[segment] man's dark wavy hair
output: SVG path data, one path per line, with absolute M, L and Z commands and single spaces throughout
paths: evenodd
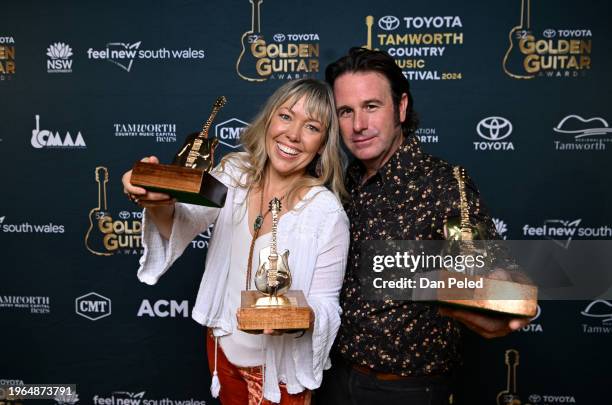
M 325 71 L 325 78 L 332 88 L 336 79 L 343 74 L 347 73 L 368 72 L 375 72 L 381 74 L 389 81 L 396 115 L 399 120 L 399 105 L 402 94 L 406 93 L 408 97 L 408 105 L 406 111 L 406 118 L 402 125 L 403 132 L 405 136 L 414 132 L 418 126 L 418 117 L 413 108 L 414 104 L 410 89 L 410 84 L 391 56 L 387 52 L 357 47 L 353 47 L 349 51 L 347 55 L 328 65 Z

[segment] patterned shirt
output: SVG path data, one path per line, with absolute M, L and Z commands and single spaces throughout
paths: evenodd
M 442 160 L 422 152 L 417 137 L 411 134 L 383 167 L 363 184 L 364 166 L 357 160 L 349 166 L 346 181 L 350 197 L 345 207 L 350 221 L 351 239 L 347 270 L 341 294 L 342 322 L 336 342 L 336 349 L 348 363 L 369 367 L 376 371 L 406 376 L 438 375 L 449 374 L 459 362 L 460 329 L 458 323 L 450 318 L 438 316 L 436 305 L 408 301 L 390 300 L 369 301 L 364 298 L 358 274 L 361 241 L 369 240 L 420 240 L 443 239 L 443 224 L 447 218 L 460 217 L 460 203 L 458 184 L 453 175 L 453 166 Z M 471 220 L 485 223 L 491 235 L 495 234 L 493 223 L 484 210 L 473 182 L 466 178 L 466 192 Z

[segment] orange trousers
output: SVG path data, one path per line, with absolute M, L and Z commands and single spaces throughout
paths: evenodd
M 222 405 L 258 405 L 263 395 L 263 380 L 261 367 L 237 367 L 230 363 L 223 352 L 220 345 L 218 345 L 217 364 L 217 371 L 221 386 L 219 398 Z M 310 405 L 311 401 L 311 392 L 306 390 L 298 394 L 289 394 L 284 384 L 279 384 L 281 395 L 280 405 Z M 211 333 L 207 333 L 206 344 L 209 369 L 212 377 L 214 369 L 214 361 L 215 349 L 214 338 Z M 273 403 L 265 399 L 260 403 L 266 405 L 270 405 Z

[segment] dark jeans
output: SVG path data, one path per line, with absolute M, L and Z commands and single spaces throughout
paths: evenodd
M 349 365 L 336 357 L 332 359 L 333 365 L 331 369 L 324 372 L 322 384 L 313 397 L 315 405 L 378 405 L 382 404 L 389 405 L 445 405 L 452 404 L 452 379 L 448 377 L 420 377 L 403 380 L 386 381 L 377 379 L 374 375 L 368 374 L 354 369 Z

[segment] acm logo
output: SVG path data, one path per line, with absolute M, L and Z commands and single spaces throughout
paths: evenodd
M 111 315 L 111 300 L 108 298 L 94 292 L 91 292 L 75 299 L 75 310 L 77 314 L 90 320 L 95 321 Z
M 144 299 L 141 304 L 137 314 L 138 317 L 142 317 L 146 316 L 151 317 L 160 317 L 164 318 L 169 317 L 173 318 L 177 317 L 181 317 L 185 318 L 189 317 L 189 304 L 188 300 L 179 301 L 171 300 L 158 300 L 152 303 L 147 299 Z

